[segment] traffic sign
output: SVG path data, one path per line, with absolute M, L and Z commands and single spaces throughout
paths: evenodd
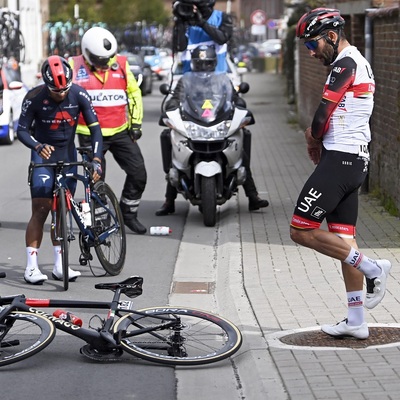
M 251 23 L 255 25 L 265 25 L 266 21 L 267 21 L 267 17 L 266 13 L 262 10 L 258 10 L 260 9 L 253 11 L 250 16 Z

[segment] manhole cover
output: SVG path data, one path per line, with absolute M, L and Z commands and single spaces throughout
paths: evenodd
M 368 339 L 362 340 L 348 337 L 340 339 L 331 337 L 319 330 L 294 333 L 279 338 L 280 341 L 285 344 L 294 346 L 319 347 L 336 347 L 359 348 L 368 348 L 366 347 L 385 345 L 400 342 L 400 328 L 388 327 L 369 327 L 369 335 Z

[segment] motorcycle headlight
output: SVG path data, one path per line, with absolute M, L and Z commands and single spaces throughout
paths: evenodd
M 231 125 L 231 121 L 227 120 L 229 121 L 224 121 L 216 125 L 210 127 L 206 127 L 198 125 L 190 121 L 184 122 L 184 126 L 186 130 L 187 137 L 193 140 L 196 139 L 224 139 L 227 135 L 229 131 Z

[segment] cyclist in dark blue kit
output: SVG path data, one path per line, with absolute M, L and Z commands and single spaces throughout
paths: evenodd
M 38 263 L 38 251 L 42 241 L 44 224 L 51 209 L 52 191 L 54 179 L 54 170 L 45 166 L 46 162 L 69 161 L 77 161 L 77 154 L 74 142 L 78 117 L 81 112 L 91 132 L 91 142 L 94 155 L 92 164 L 94 181 L 98 181 L 101 175 L 102 139 L 102 132 L 88 93 L 81 87 L 72 83 L 72 70 L 68 62 L 60 56 L 51 56 L 43 63 L 41 71 L 44 83 L 30 90 L 25 97 L 23 103 L 17 131 L 18 139 L 32 150 L 31 155 L 31 161 L 44 164 L 43 168 L 34 168 L 31 184 L 32 214 L 26 230 L 27 265 L 24 276 L 25 282 L 33 284 L 41 284 L 49 278 L 39 270 Z M 61 249 L 59 243 L 52 238 L 54 249 L 54 266 L 52 275 L 55 280 L 62 280 Z M 74 281 L 82 273 L 69 269 L 69 281 Z

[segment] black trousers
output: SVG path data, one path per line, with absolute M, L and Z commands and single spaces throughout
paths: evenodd
M 121 196 L 129 200 L 137 200 L 141 199 L 143 193 L 147 182 L 147 174 L 142 154 L 137 142 L 132 141 L 127 131 L 123 131 L 113 136 L 103 136 L 103 152 L 104 156 L 109 150 L 111 152 L 115 160 L 121 168 L 126 173 L 126 177 Z M 80 146 L 91 146 L 91 141 L 90 136 L 86 135 L 78 135 Z M 106 167 L 104 158 L 103 161 L 103 179 L 105 179 Z
M 246 171 L 246 180 L 242 186 L 244 190 L 247 197 L 257 196 L 258 194 L 252 174 L 250 167 L 249 157 L 244 152 L 243 161 L 243 165 Z M 165 195 L 166 201 L 172 201 L 176 199 L 178 193 L 176 188 L 171 185 L 168 180 L 166 189 L 166 193 Z

